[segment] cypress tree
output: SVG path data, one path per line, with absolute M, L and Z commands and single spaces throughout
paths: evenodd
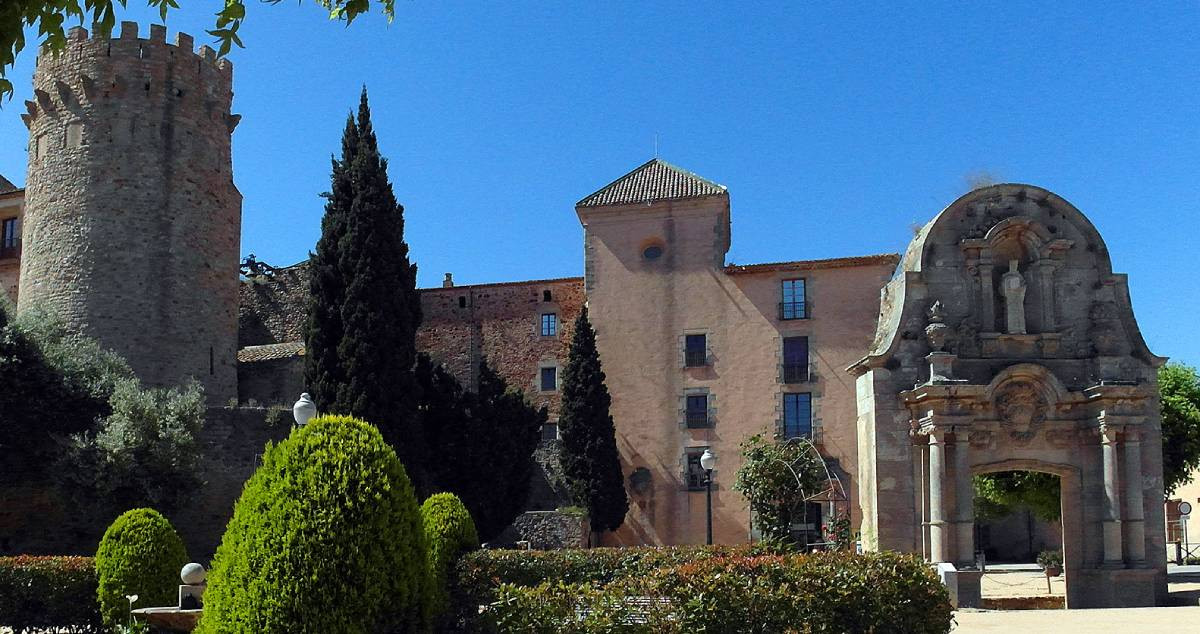
M 413 371 L 416 355 L 416 333 L 422 317 L 419 296 L 416 290 L 416 266 L 410 262 L 404 235 L 403 207 L 397 202 L 387 175 L 387 161 L 380 155 L 364 87 L 356 119 L 350 116 L 343 137 L 342 158 L 333 162 L 332 181 L 322 225 L 322 235 L 312 259 L 310 311 L 306 331 L 306 381 L 320 411 L 356 416 L 374 424 L 396 451 L 420 491 L 423 487 L 426 453 L 416 414 L 416 387 Z
M 483 360 L 479 363 L 479 392 L 466 392 L 451 373 L 422 354 L 418 358 L 416 375 L 421 394 L 420 410 L 424 436 L 431 447 L 437 447 L 437 459 L 429 463 L 430 490 L 451 492 L 458 496 L 471 514 L 481 539 L 487 541 L 495 538 L 524 510 L 536 464 L 533 457 L 540 438 L 540 431 L 547 419 L 547 409 L 531 407 L 521 392 L 510 389 L 506 382 Z
M 577 318 L 562 385 L 562 404 L 559 425 L 562 447 L 560 459 L 576 502 L 588 510 L 593 531 L 613 531 L 623 523 L 628 506 L 615 438 L 615 427 L 610 411 L 611 398 L 607 388 L 596 344 L 595 335 L 585 307 Z

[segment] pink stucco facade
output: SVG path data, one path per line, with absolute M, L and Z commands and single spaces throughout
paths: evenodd
M 727 267 L 725 257 L 730 238 L 729 196 L 723 194 L 622 205 L 576 208 L 585 230 L 586 289 L 588 305 L 613 400 L 612 411 L 632 508 L 624 526 L 605 540 L 622 544 L 701 544 L 705 538 L 705 490 L 688 486 L 686 454 L 708 448 L 718 455 L 714 493 L 714 542 L 744 542 L 751 536 L 750 517 L 743 497 L 731 489 L 740 463 L 739 444 L 754 433 L 773 434 L 782 422 L 784 393 L 811 393 L 813 440 L 839 477 L 846 498 L 835 503 L 841 512 L 850 512 L 856 524 L 859 516 L 852 479 L 857 472 L 856 408 L 853 380 L 843 370 L 869 350 L 881 291 L 899 259 L 890 255 Z M 783 337 L 808 337 L 808 381 L 783 382 Z M 783 280 L 804 279 L 806 318 L 783 319 L 780 308 Z M 710 425 L 691 429 L 686 422 L 687 396 L 707 396 Z M 705 334 L 706 360 L 697 367 L 686 367 L 686 336 Z M 657 246 L 662 255 L 647 259 L 646 248 Z

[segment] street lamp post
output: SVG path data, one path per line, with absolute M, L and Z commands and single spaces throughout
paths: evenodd
M 712 509 L 712 473 L 717 460 L 716 456 L 710 449 L 706 449 L 700 458 L 701 467 L 705 470 L 706 476 L 706 524 L 707 530 L 706 534 L 707 538 L 706 542 L 709 546 L 713 544 Z
M 300 399 L 294 404 L 293 413 L 297 427 L 302 428 L 316 415 L 317 409 L 315 404 L 311 399 L 309 393 L 302 393 Z

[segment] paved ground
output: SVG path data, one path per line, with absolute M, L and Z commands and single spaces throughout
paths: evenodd
M 1011 610 L 1007 611 L 965 610 L 955 612 L 955 634 L 968 634 L 1002 632 L 1021 632 L 1027 634 L 1046 632 L 1065 633 L 1108 633 L 1131 634 L 1143 632 L 1200 632 L 1200 566 L 1172 566 L 1168 568 L 1169 591 L 1173 607 L 1081 610 Z M 1032 573 L 1025 571 L 1014 571 L 1003 574 L 984 575 L 984 596 L 996 596 L 1014 591 L 1014 586 L 1000 585 L 1000 582 L 1013 582 Z M 1041 581 L 1040 594 L 1045 594 L 1044 577 Z M 1056 588 L 1060 593 L 1062 586 Z

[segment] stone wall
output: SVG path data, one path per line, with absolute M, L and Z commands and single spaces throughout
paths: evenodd
M 289 266 L 278 268 L 273 275 L 242 280 L 240 284 L 238 345 L 239 349 L 248 346 L 303 341 L 303 328 L 306 317 L 309 288 L 308 261 Z
M 194 53 L 192 36 L 181 33 L 168 45 L 164 26 L 150 26 L 149 39 L 140 39 L 136 22 L 123 22 L 118 37 L 91 36 L 83 28 L 70 28 L 64 51 L 38 56 L 34 77 L 34 96 L 22 117 L 30 131 L 19 297 L 20 310 L 39 305 L 60 314 L 71 329 L 83 331 L 124 356 L 144 382 L 167 387 L 192 376 L 202 383 L 211 404 L 223 404 L 236 396 L 237 289 L 242 198 L 232 181 L 230 138 L 239 116 L 231 115 L 232 64 L 205 45 Z
M 489 547 L 506 548 L 516 547 L 518 541 L 528 541 L 531 549 L 548 550 L 571 548 L 586 548 L 590 546 L 590 526 L 587 516 L 553 511 L 531 511 L 522 514 L 494 542 L 489 543 Z
M 205 426 L 200 438 L 204 454 L 201 478 L 205 483 L 183 507 L 166 515 L 182 535 L 191 559 L 207 564 L 218 545 L 244 483 L 259 464 L 267 441 L 279 441 L 290 432 L 290 415 L 274 428 L 266 424 L 266 410 L 257 408 L 210 408 L 206 413 Z M 73 508 L 52 485 L 41 482 L 0 487 L 0 555 L 22 554 L 93 554 L 104 531 L 120 511 L 94 512 Z M 0 465 L 0 481 L 13 483 L 15 475 L 30 465 Z

